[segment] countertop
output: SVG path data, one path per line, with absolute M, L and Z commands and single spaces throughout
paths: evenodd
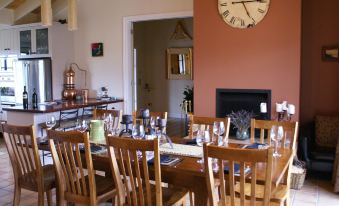
M 123 102 L 123 99 L 100 100 L 97 99 L 88 99 L 88 101 L 56 101 L 56 103 L 52 104 L 39 104 L 37 109 L 33 109 L 30 104 L 28 109 L 24 109 L 22 105 L 11 106 L 7 107 L 3 107 L 3 111 L 14 112 L 37 113 L 47 113 L 60 111 L 64 110 L 75 109 L 93 106 Z

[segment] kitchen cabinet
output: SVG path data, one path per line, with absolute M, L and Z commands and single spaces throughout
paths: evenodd
M 13 55 L 17 55 L 19 51 L 19 35 L 18 30 L 14 29 L 10 29 L 6 30 L 0 30 L 0 55 L 2 56 Z
M 49 32 L 48 28 L 38 28 L 36 29 L 21 30 L 20 33 L 20 57 L 26 58 L 29 57 L 48 57 L 50 56 L 49 45 Z

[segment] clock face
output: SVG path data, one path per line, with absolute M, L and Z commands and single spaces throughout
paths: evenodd
M 264 18 L 267 13 L 269 6 L 270 0 L 218 0 L 218 4 L 219 12 L 225 22 L 231 26 L 237 28 L 249 28 L 254 26 L 260 22 Z

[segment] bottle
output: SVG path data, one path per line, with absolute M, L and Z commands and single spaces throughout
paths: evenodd
M 24 86 L 23 99 L 23 107 L 24 109 L 28 109 L 28 94 L 26 90 L 26 86 Z
M 32 105 L 33 109 L 36 109 L 38 106 L 38 101 L 35 87 L 33 90 L 32 99 Z

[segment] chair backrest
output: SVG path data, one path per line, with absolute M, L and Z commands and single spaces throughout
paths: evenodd
M 192 139 L 194 135 L 194 131 L 195 131 L 200 128 L 204 129 L 208 124 L 209 126 L 209 127 L 211 135 L 213 135 L 213 125 L 215 121 L 221 122 L 222 121 L 224 122 L 225 128 L 224 138 L 228 138 L 229 134 L 230 126 L 230 119 L 229 117 L 223 118 L 205 117 L 199 116 L 194 116 L 192 113 L 190 116 L 189 114 L 189 119 L 188 134 L 189 138 L 191 138 Z
M 107 115 L 111 115 L 112 117 L 113 124 L 113 128 L 120 128 L 120 126 L 122 119 L 122 110 L 112 110 L 98 109 L 94 109 L 93 112 L 93 119 L 104 119 L 102 118 L 109 116 Z
M 88 116 L 92 116 L 93 114 L 94 107 L 85 107 L 83 108 L 82 109 L 82 118 Z
M 96 108 L 97 109 L 107 110 L 108 106 L 109 105 L 105 104 L 103 105 L 97 105 Z
M 270 129 L 271 129 L 273 125 L 279 126 L 283 126 L 284 131 L 284 135 L 282 141 L 282 145 L 284 146 L 289 145 L 289 148 L 295 149 L 296 145 L 296 141 L 298 132 L 298 122 L 275 121 L 268 120 L 261 120 L 251 119 L 251 137 L 250 139 L 253 144 L 255 141 L 255 129 L 260 129 L 260 143 L 265 143 L 265 133 L 267 137 L 267 144 L 271 145 Z M 290 141 L 289 144 L 288 144 L 287 145 L 288 141 Z
M 150 117 L 155 117 L 153 118 L 160 117 L 162 119 L 166 119 L 167 121 L 168 113 L 166 112 L 152 112 L 151 110 L 150 115 Z M 140 116 L 139 113 L 141 112 L 137 111 L 134 111 L 132 114 L 133 120 L 133 124 L 136 124 L 136 121 L 141 118 L 138 117 Z
M 162 200 L 161 177 L 160 164 L 159 139 L 149 140 L 136 140 L 128 138 L 123 138 L 111 136 L 106 136 L 106 139 L 111 160 L 111 168 L 116 188 L 118 192 L 118 205 L 120 206 L 126 204 L 125 196 L 127 200 L 128 205 L 145 205 L 152 206 L 152 200 L 151 198 L 152 194 L 150 180 L 149 164 L 147 160 L 147 152 L 154 152 L 154 159 L 153 164 L 155 176 L 156 198 L 156 206 L 162 206 Z M 131 188 L 131 193 L 129 192 Z
M 93 169 L 93 165 L 91 153 L 88 133 L 82 133 L 78 131 L 69 131 L 65 132 L 61 131 L 48 130 L 47 133 L 49 140 L 49 144 L 51 151 L 56 170 L 56 175 L 59 186 L 60 192 L 67 200 L 80 203 L 96 202 L 96 193 L 95 174 Z M 81 153 L 83 150 L 85 154 L 85 161 L 81 157 Z M 88 182 L 86 181 L 85 176 L 86 172 L 88 175 Z
M 73 110 L 68 110 L 60 111 L 59 116 L 59 127 L 62 126 L 63 122 L 67 122 L 71 120 L 74 120 L 74 123 L 76 122 L 76 121 L 78 117 L 78 109 L 71 109 Z M 74 124 L 74 128 L 75 126 L 75 124 Z
M 43 172 L 42 168 L 39 154 L 38 149 L 34 126 L 16 126 L 7 124 L 3 124 L 2 127 L 3 127 L 4 137 L 7 148 L 13 169 L 14 177 L 16 181 L 21 177 L 27 174 L 35 173 L 37 178 L 38 186 L 43 187 Z
M 250 194 L 251 194 L 250 205 L 254 206 L 256 201 L 256 184 L 263 184 L 257 180 L 257 166 L 260 164 L 265 163 L 266 165 L 264 189 L 263 204 L 264 206 L 268 206 L 270 202 L 271 182 L 272 182 L 273 148 L 263 150 L 253 149 L 244 149 L 220 147 L 204 144 L 204 162 L 206 170 L 206 179 L 210 205 L 218 205 L 217 192 L 214 187 L 215 178 L 220 180 L 220 201 L 223 206 L 227 205 L 226 202 L 226 188 L 229 188 L 229 195 L 231 206 L 245 206 L 245 182 L 250 181 L 251 185 L 251 189 Z M 212 158 L 217 159 L 218 170 L 216 174 L 214 174 L 212 164 Z M 240 199 L 236 198 L 236 185 L 238 185 L 240 189 Z M 229 174 L 225 175 L 225 165 L 229 166 L 228 173 Z M 246 176 L 250 176 L 250 180 L 246 180 Z M 246 172 L 249 166 L 251 172 Z M 239 167 L 239 171 L 235 170 Z

